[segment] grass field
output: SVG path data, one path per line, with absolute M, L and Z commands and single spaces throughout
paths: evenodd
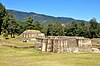
M 100 66 L 100 53 L 46 53 L 34 50 L 35 49 L 21 49 L 13 48 L 5 47 L 0 45 L 0 66 Z
M 20 41 L 18 37 L 20 36 L 16 36 L 16 38 L 14 38 L 8 37 L 10 38 L 6 40 L 3 36 L 0 35 L 0 39 L 3 41 L 8 42 L 7 46 L 8 45 L 19 46 L 33 46 L 35 44 L 34 41 L 28 42 L 22 42 L 21 39 Z
M 100 53 L 50 53 L 42 52 L 35 50 L 31 48 L 32 49 L 27 48 L 29 49 L 25 49 L 19 48 L 21 49 L 15 48 L 6 47 L 4 46 L 0 45 L 0 66 L 100 66 Z M 34 42 L 24 43 L 20 41 L 19 41 L 16 39 L 10 39 L 6 41 L 10 42 L 12 45 L 21 46 L 29 46 L 34 45 Z M 5 39 L 1 37 L 3 41 L 4 40 L 5 42 Z

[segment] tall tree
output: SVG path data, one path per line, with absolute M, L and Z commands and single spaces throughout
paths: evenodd
M 1 31 L 1 27 L 3 22 L 3 18 L 7 15 L 7 12 L 5 8 L 2 4 L 1 2 L 0 5 L 0 35 L 2 30 Z
M 89 21 L 90 25 L 89 29 L 90 31 L 90 38 L 92 38 L 97 37 L 97 36 L 99 33 L 99 29 L 98 24 L 95 18 L 94 18 Z
M 7 37 L 9 33 L 10 35 L 11 33 L 11 37 L 14 38 L 15 37 L 15 33 L 17 33 L 17 28 L 19 27 L 12 14 L 8 13 L 7 14 L 3 19 L 2 28 L 2 32 L 5 37 Z
M 2 33 L 5 38 L 9 37 L 8 36 L 9 31 L 8 27 L 9 23 L 8 24 L 9 19 L 8 16 L 5 16 L 3 20 L 2 27 Z
M 18 26 L 17 21 L 16 23 L 15 19 L 11 19 L 7 22 L 9 22 L 8 29 L 9 29 L 9 33 L 10 33 L 12 38 L 15 38 L 15 36 Z

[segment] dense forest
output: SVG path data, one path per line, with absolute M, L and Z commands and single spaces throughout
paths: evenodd
M 48 23 L 46 24 L 42 24 L 39 22 L 34 20 L 31 16 L 27 18 L 23 21 L 19 21 L 14 18 L 14 15 L 13 15 L 6 10 L 6 9 L 2 4 L 1 2 L 0 5 L 0 34 L 4 36 L 6 38 L 9 36 L 7 35 L 11 35 L 12 39 L 13 37 L 14 39 L 15 35 L 20 35 L 23 31 L 28 30 L 39 30 L 44 33 L 45 33 L 46 36 L 82 36 L 88 38 L 96 38 L 100 37 L 100 26 L 98 22 L 97 22 L 95 18 L 90 19 L 90 21 L 86 23 L 86 22 L 73 21 L 69 23 L 65 24 L 60 23 L 62 22 L 57 21 L 53 22 L 49 20 L 48 19 Z

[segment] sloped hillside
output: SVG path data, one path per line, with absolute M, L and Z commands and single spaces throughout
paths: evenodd
M 29 12 L 25 12 L 13 10 L 8 10 L 8 12 L 12 13 L 15 17 L 17 20 L 22 21 L 26 19 L 26 18 L 31 16 L 32 17 L 34 21 L 38 21 L 44 23 L 45 23 L 49 21 L 54 22 L 58 21 L 62 23 L 73 22 L 74 21 L 85 22 L 87 21 L 81 20 L 77 20 L 72 18 L 66 17 L 58 17 L 50 16 L 42 14 L 38 14 L 33 12 L 27 13 Z

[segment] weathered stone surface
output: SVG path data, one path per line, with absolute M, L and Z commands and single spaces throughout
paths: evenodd
M 22 38 L 22 41 L 28 41 L 26 40 L 31 41 L 35 41 L 37 37 L 45 37 L 44 33 L 42 33 L 38 30 L 27 30 L 23 32 L 20 37 Z
M 36 38 L 37 40 L 36 46 L 41 46 L 41 51 L 50 52 L 57 52 L 55 53 L 64 52 L 91 52 L 92 51 L 92 47 L 91 40 L 86 38 L 80 37 L 76 37 L 62 36 L 49 36 L 45 38 Z
M 92 48 L 92 51 L 95 52 L 100 52 L 100 50 L 97 48 Z

